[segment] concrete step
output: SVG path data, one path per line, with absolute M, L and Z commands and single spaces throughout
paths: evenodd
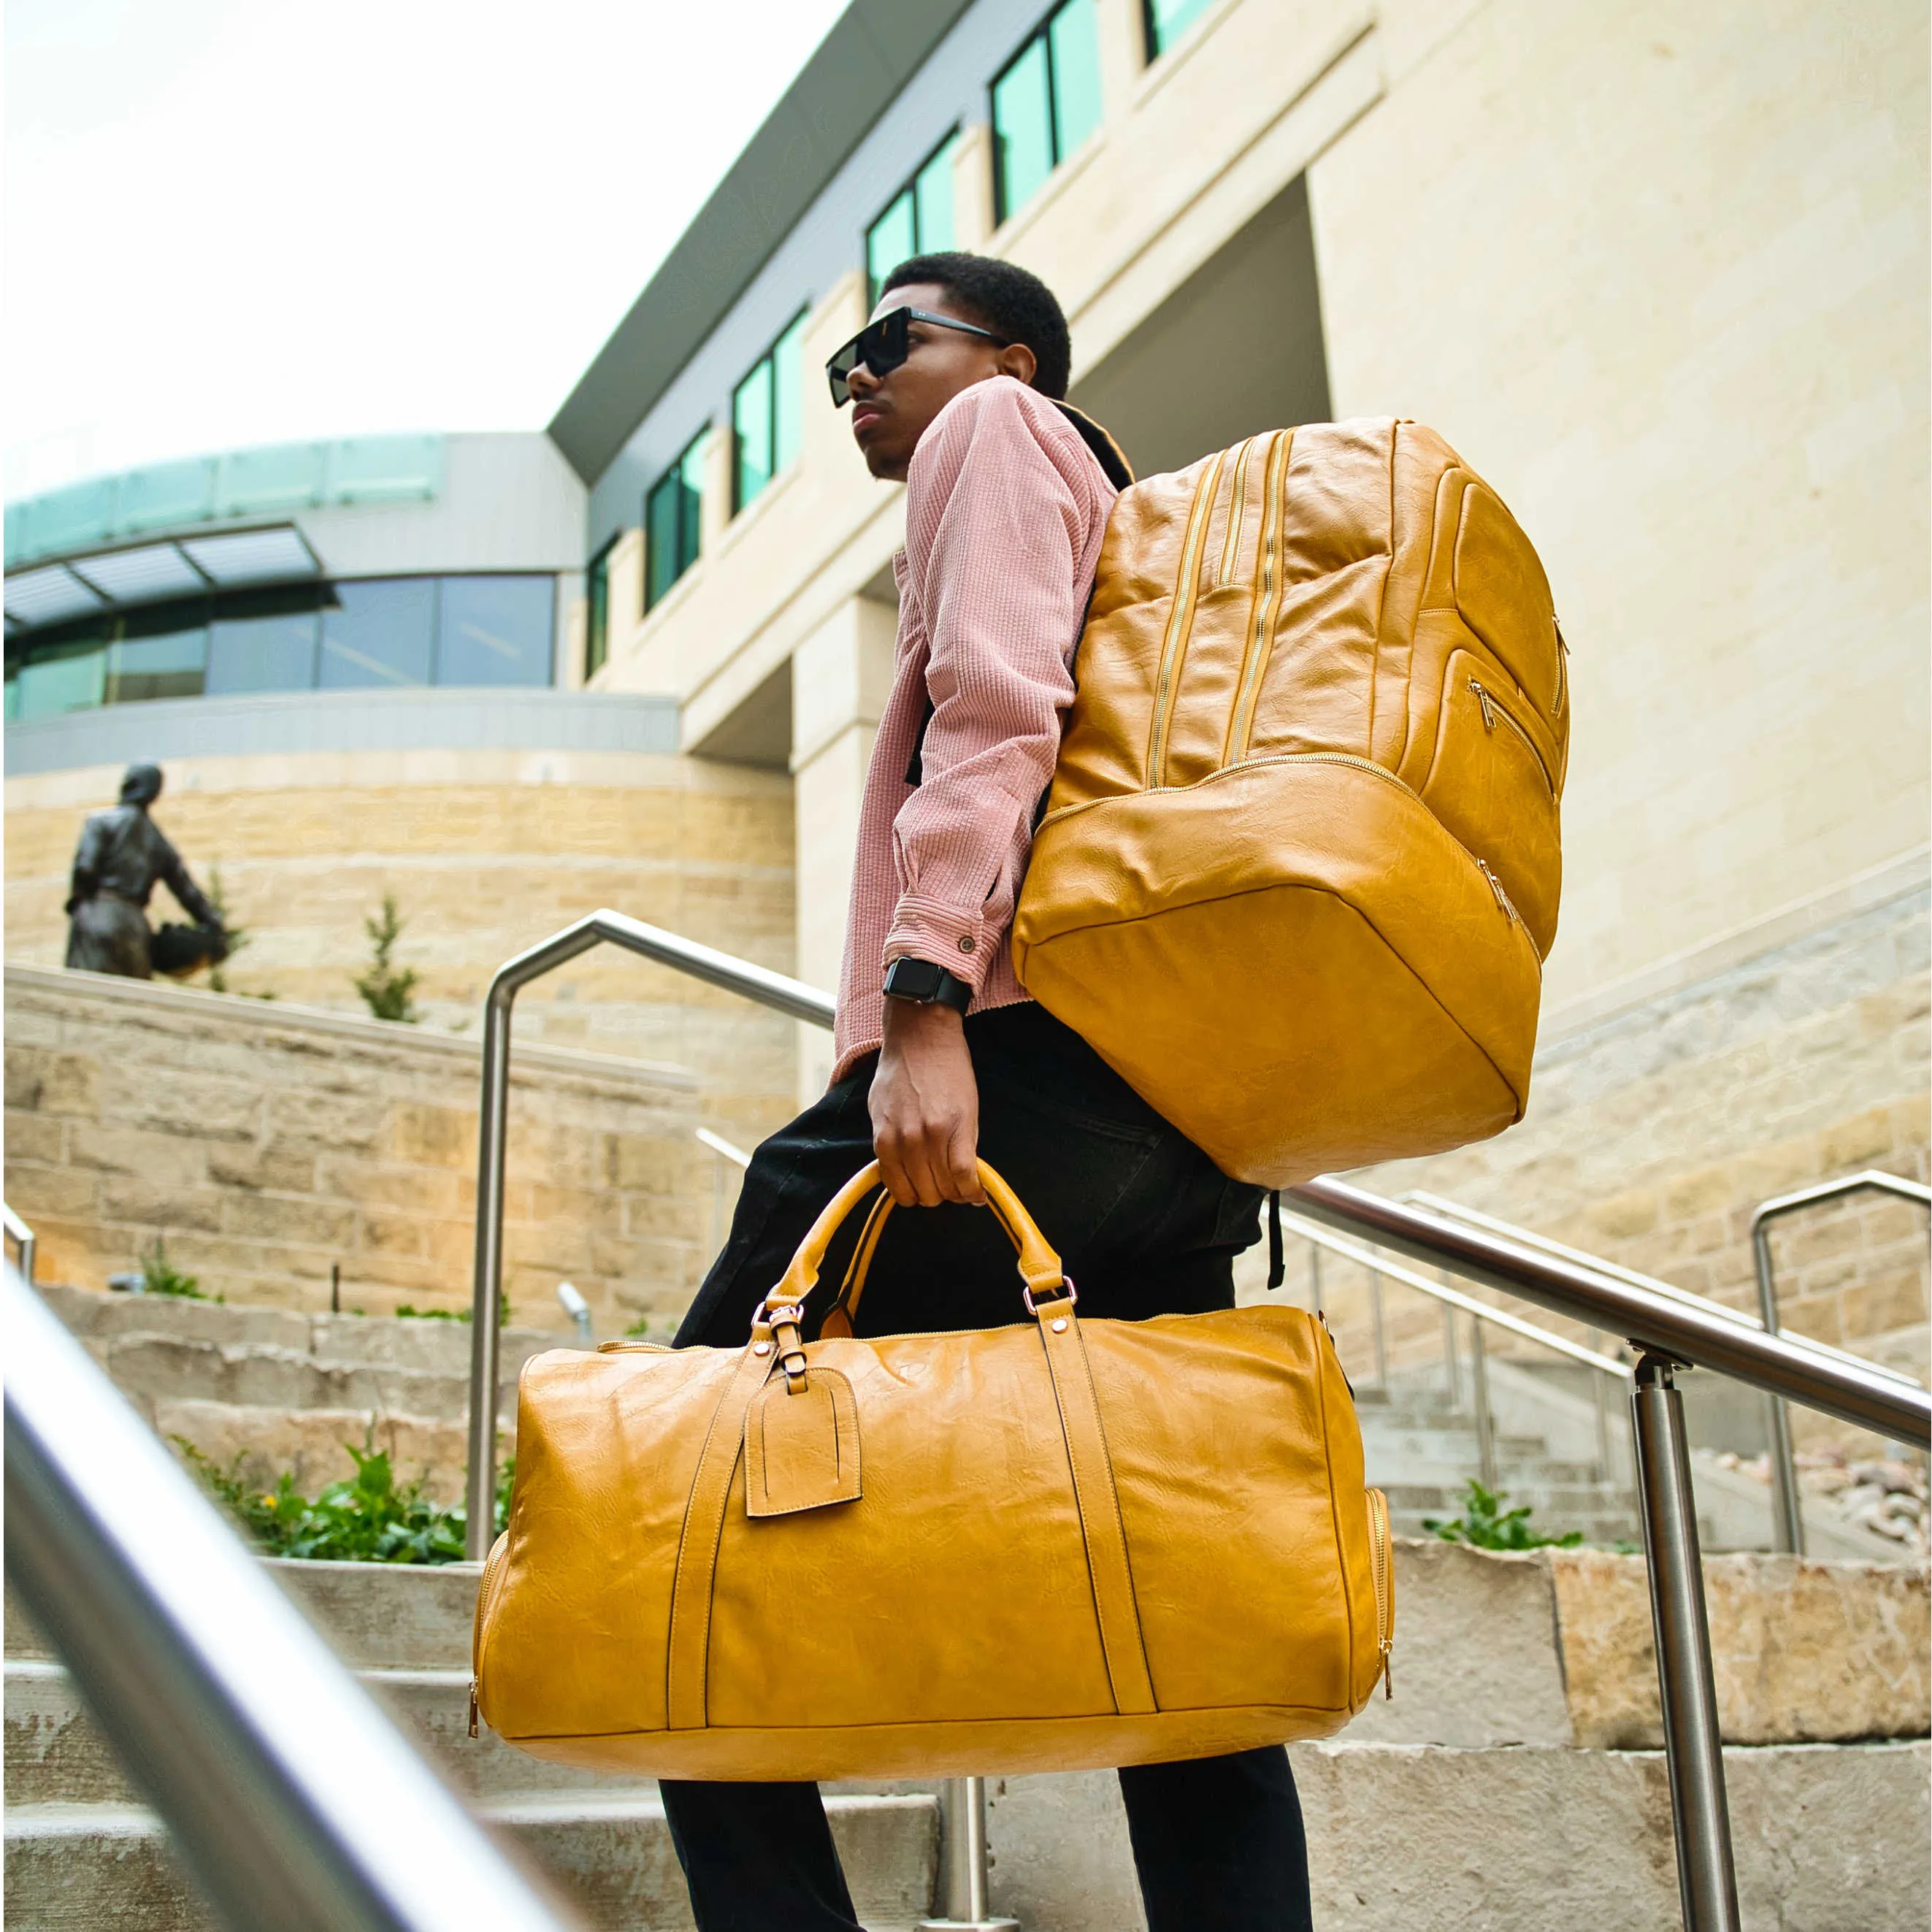
M 1324 1932 L 1543 1932 L 1585 1923 L 1594 1932 L 1651 1932 L 1679 1923 L 1666 1767 L 1660 1754 L 1538 1746 L 1479 1749 L 1358 1743 L 1350 1740 L 1291 1748 L 1309 1844 L 1316 1924 Z M 1744 1932 L 1924 1932 L 1932 1904 L 1925 1854 L 1932 1751 L 1923 1742 L 1862 1745 L 1781 1745 L 1726 1751 L 1726 1770 Z M 1115 1780 L 1105 1773 L 994 1780 L 988 1795 L 993 1908 L 1042 1932 L 1136 1932 L 1144 1927 Z
M 49 1286 L 42 1294 L 158 1434 L 184 1438 L 225 1469 L 238 1462 L 248 1479 L 268 1484 L 286 1470 L 306 1494 L 354 1472 L 345 1444 L 386 1448 L 400 1480 L 422 1478 L 434 1499 L 452 1502 L 463 1491 L 470 1328 L 450 1321 L 309 1315 L 272 1309 L 242 1308 L 160 1296 L 112 1294 Z M 530 1355 L 560 1345 L 557 1336 L 514 1329 L 503 1335 L 498 1414 L 507 1444 L 514 1433 L 516 1377 Z
M 9 1804 L 5 1817 L 5 1921 L 13 1932 L 95 1932 L 110 1926 L 130 1932 L 213 1932 L 214 1924 L 178 1867 L 164 1830 L 147 1814 L 126 1806 Z M 482 1807 L 480 1816 L 518 1843 L 593 1927 L 616 1932 L 667 1932 L 692 1925 L 686 1892 L 660 1802 L 653 1796 L 530 1798 Z M 832 1828 L 859 1912 L 873 1932 L 906 1932 L 931 1910 L 938 1848 L 938 1801 L 923 1796 L 834 1795 L 826 1801 Z

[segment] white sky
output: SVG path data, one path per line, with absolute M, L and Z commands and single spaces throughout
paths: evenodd
M 542 428 L 844 5 L 841 0 L 10 0 L 5 9 L 4 494 L 9 499 L 145 461 L 273 441 L 389 431 Z

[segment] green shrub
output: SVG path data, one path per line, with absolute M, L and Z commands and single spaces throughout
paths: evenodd
M 1447 1522 L 1424 1518 L 1423 1528 L 1442 1540 L 1491 1550 L 1522 1551 L 1546 1547 L 1575 1547 L 1583 1543 L 1582 1532 L 1573 1532 L 1556 1538 L 1541 1534 L 1529 1527 L 1530 1507 L 1522 1506 L 1505 1511 L 1502 1508 L 1508 1492 L 1490 1490 L 1476 1479 L 1466 1482 L 1465 1514 Z
M 398 968 L 392 955 L 404 927 L 393 894 L 385 892 L 380 918 L 364 918 L 365 932 L 372 946 L 372 961 L 369 972 L 354 980 L 355 986 L 374 1018 L 405 1024 L 417 1024 L 420 1019 L 412 995 L 420 975 L 413 969 Z
M 152 1245 L 140 1257 L 145 1292 L 151 1294 L 206 1300 L 210 1298 L 199 1288 L 197 1278 L 182 1273 L 167 1261 L 163 1239 L 158 1235 Z
M 242 1479 L 242 1456 L 224 1469 L 185 1438 L 170 1438 L 197 1476 L 264 1555 L 302 1559 L 436 1564 L 464 1561 L 466 1512 L 463 1506 L 442 1507 L 424 1496 L 421 1479 L 398 1487 L 386 1452 L 344 1445 L 357 1466 L 354 1478 L 328 1485 L 313 1499 L 301 1496 L 290 1472 L 283 1472 L 272 1490 L 264 1490 Z M 506 1528 L 514 1465 L 512 1457 L 499 1470 L 494 1513 L 493 1534 Z

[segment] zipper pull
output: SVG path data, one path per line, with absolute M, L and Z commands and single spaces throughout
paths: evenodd
M 479 1733 L 479 1716 L 476 1684 L 472 1678 L 470 1688 L 468 1707 L 468 1736 L 472 1739 L 478 1738 Z
M 1552 707 L 1554 715 L 1559 717 L 1563 714 L 1567 700 L 1567 663 L 1569 651 L 1561 626 L 1560 618 L 1552 610 L 1552 621 L 1558 649 L 1557 684 Z
M 1392 1639 L 1384 1638 L 1381 1640 L 1379 1646 L 1382 1659 L 1382 1678 L 1384 1682 L 1385 1701 L 1391 1701 L 1393 1696 L 1392 1676 Z
M 1494 706 L 1490 694 L 1484 686 L 1474 678 L 1468 680 L 1468 688 L 1478 698 L 1486 733 L 1493 734 L 1496 722 Z
M 1479 858 L 1476 860 L 1480 870 L 1490 886 L 1499 907 L 1513 922 L 1521 924 L 1520 919 L 1500 879 L 1483 860 Z

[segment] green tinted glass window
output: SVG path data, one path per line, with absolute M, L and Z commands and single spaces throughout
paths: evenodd
M 772 444 L 774 412 L 772 358 L 769 354 L 756 364 L 734 392 L 733 422 L 734 445 L 734 509 L 742 509 L 760 494 L 773 473 Z
M 1148 57 L 1154 59 L 1168 50 L 1208 8 L 1210 0 L 1145 0 L 1145 27 Z
M 919 254 L 951 250 L 955 244 L 954 159 L 958 138 L 956 133 L 950 136 L 916 174 L 912 187 L 916 221 L 915 249 Z
M 202 694 L 208 649 L 208 628 L 198 619 L 193 620 L 150 620 L 155 627 L 142 626 L 147 634 L 133 634 L 136 620 L 128 620 L 122 638 L 110 648 L 106 668 L 104 697 L 109 704 Z
M 705 435 L 701 431 L 649 493 L 646 505 L 646 608 L 652 608 L 698 558 Z
M 1050 174 L 1099 124 L 1102 104 L 1094 0 L 1064 0 L 994 81 L 992 92 L 995 153 L 996 216 L 1002 222 L 1029 200 Z
M 98 706 L 102 702 L 107 643 L 104 634 L 32 650 L 20 662 L 16 676 L 12 716 L 24 722 Z
M 802 312 L 775 344 L 770 357 L 772 371 L 772 473 L 781 473 L 796 459 L 801 441 L 803 401 L 803 338 L 807 317 Z
M 609 561 L 616 538 L 606 544 L 591 561 L 586 569 L 587 620 L 584 676 L 586 683 L 595 676 L 608 658 L 610 622 Z
M 1054 162 L 1048 49 L 1044 34 L 1034 39 L 993 84 L 992 118 L 995 145 L 997 217 L 1002 221 L 1029 200 L 1051 173 Z
M 886 277 L 896 266 L 913 255 L 951 250 L 956 243 L 953 193 L 954 160 L 960 136 L 955 128 L 926 160 L 867 231 L 866 248 L 870 301 L 876 305 Z
M 1094 0 L 1069 0 L 1053 16 L 1046 32 L 1051 58 L 1054 111 L 1055 162 L 1063 160 L 1080 146 L 1100 123 L 1102 106 L 1097 32 Z
M 916 196 L 910 185 L 900 193 L 867 230 L 866 254 L 870 299 L 874 304 L 883 287 L 884 278 L 895 265 L 916 253 Z
M 795 458 L 800 443 L 802 403 L 802 344 L 806 316 L 802 312 L 739 385 L 734 395 L 734 514 L 748 505 Z

